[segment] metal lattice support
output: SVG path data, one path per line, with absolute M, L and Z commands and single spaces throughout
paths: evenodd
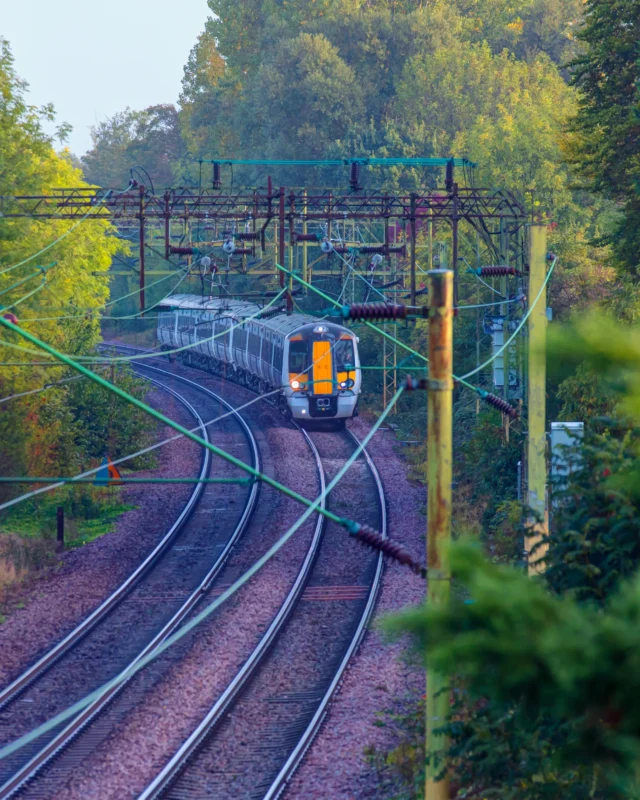
M 390 400 L 397 391 L 397 345 L 383 336 L 383 408 L 386 408 Z M 382 329 L 397 338 L 397 323 L 389 324 L 385 323 Z M 392 413 L 397 413 L 396 407 L 394 407 Z

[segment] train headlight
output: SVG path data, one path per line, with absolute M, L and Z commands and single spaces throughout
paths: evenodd
M 297 380 L 292 380 L 291 383 L 291 388 L 295 390 L 299 389 L 301 385 L 299 381 Z
M 353 387 L 354 385 L 354 380 L 350 378 L 347 379 L 347 380 L 340 382 L 339 386 L 343 389 L 349 389 Z
M 326 333 L 328 330 L 325 326 L 319 325 L 313 329 L 314 334 L 315 333 L 320 334 Z

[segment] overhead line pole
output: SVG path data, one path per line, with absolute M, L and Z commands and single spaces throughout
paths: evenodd
M 415 305 L 416 291 L 416 246 L 417 242 L 416 227 L 416 195 L 412 192 L 410 199 L 410 299 L 411 305 Z
M 440 608 L 449 604 L 451 579 L 448 552 L 451 536 L 452 496 L 452 417 L 453 307 L 454 275 L 453 271 L 440 269 L 429 271 L 429 327 L 428 352 L 429 356 L 427 456 L 428 483 L 427 492 L 427 605 Z M 446 762 L 441 754 L 448 749 L 448 738 L 441 731 L 448 721 L 450 704 L 448 676 L 440 674 L 430 668 L 427 655 L 426 750 L 428 757 L 426 769 L 425 800 L 449 800 L 449 781 Z
M 145 189 L 144 185 L 140 185 L 139 190 L 140 201 L 139 204 L 139 255 L 140 267 L 139 278 L 140 300 L 140 310 L 144 313 L 145 307 L 145 228 L 144 205 L 144 199 Z
M 548 531 L 548 512 L 546 498 L 546 333 L 547 326 L 545 281 L 547 266 L 546 229 L 545 225 L 532 225 L 530 229 L 529 274 L 529 286 L 528 299 L 529 309 L 541 293 L 538 300 L 529 315 L 528 390 L 527 487 L 527 504 L 536 516 L 529 522 L 525 545 L 529 574 L 535 574 L 543 568 L 539 560 L 544 554 L 539 547 L 533 555 L 532 550 L 537 546 Z

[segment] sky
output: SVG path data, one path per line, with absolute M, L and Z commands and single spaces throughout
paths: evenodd
M 135 110 L 162 103 L 176 103 L 180 92 L 184 66 L 209 14 L 206 0 L 64 0 L 0 0 L 0 35 L 9 41 L 15 61 L 15 71 L 30 85 L 26 100 L 37 107 L 52 101 L 56 110 L 58 123 L 67 121 L 74 127 L 67 144 L 78 157 L 91 148 L 90 127 L 128 106 Z

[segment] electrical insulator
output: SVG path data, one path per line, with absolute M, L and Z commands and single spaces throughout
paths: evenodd
M 408 306 L 382 303 L 363 303 L 361 304 L 354 304 L 348 307 L 348 316 L 345 318 L 354 319 L 365 319 L 369 320 L 374 319 L 380 320 L 389 319 L 405 319 L 408 311 Z
M 222 247 L 223 251 L 228 255 L 232 255 L 236 252 L 236 247 L 235 242 L 233 238 L 229 238 L 224 241 Z
M 426 378 L 416 379 L 409 375 L 406 378 L 404 387 L 406 391 L 427 390 L 428 386 Z
M 448 159 L 446 166 L 445 185 L 447 193 L 452 193 L 454 188 L 454 164 L 453 159 Z
M 352 162 L 350 169 L 350 186 L 352 190 L 357 191 L 361 188 L 359 181 L 359 164 L 356 162 Z
M 326 238 L 324 238 L 321 243 L 320 247 L 323 253 L 329 254 L 334 251 L 334 247 L 330 240 Z
M 357 525 L 350 531 L 350 535 L 355 539 L 364 545 L 379 552 L 403 565 L 407 566 L 416 574 L 426 578 L 426 569 L 417 562 L 406 549 L 399 544 L 383 537 L 381 533 L 366 525 Z
M 257 241 L 260 237 L 260 232 L 247 231 L 243 232 L 239 232 L 235 234 L 235 238 L 240 241 Z
M 516 276 L 516 271 L 514 267 L 502 266 L 488 266 L 486 267 L 482 267 L 472 270 L 477 275 L 485 277 Z
M 388 249 L 386 245 L 365 245 L 359 248 L 360 253 L 365 254 L 372 254 L 370 253 L 385 255 Z
M 213 165 L 213 189 L 221 189 L 221 183 L 220 164 L 216 162 Z
M 513 407 L 504 399 L 493 394 L 482 391 L 481 390 L 480 395 L 485 402 L 498 410 L 502 413 L 514 420 L 518 418 L 519 414 L 517 409 Z
M 383 256 L 377 253 L 372 256 L 370 263 L 370 267 L 372 271 L 377 267 L 381 265 L 383 261 Z
M 192 247 L 186 246 L 172 246 L 169 248 L 170 254 L 185 256 L 193 255 L 197 253 L 197 249 Z
M 205 270 L 208 270 L 211 265 L 211 260 L 208 256 L 204 256 L 201 260 L 200 262 L 202 266 L 203 266 Z
M 18 319 L 15 314 L 11 313 L 12 312 L 8 312 L 4 314 L 3 315 L 4 320 L 5 319 L 14 325 L 18 325 L 19 323 Z

